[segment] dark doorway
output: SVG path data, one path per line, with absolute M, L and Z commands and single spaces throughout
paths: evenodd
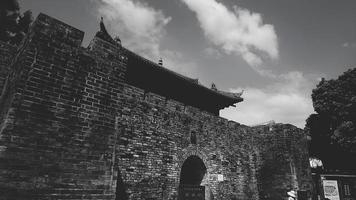
M 204 200 L 205 198 L 205 187 L 199 185 L 201 184 L 205 174 L 207 170 L 206 167 L 201 159 L 197 156 L 191 156 L 186 159 L 182 166 L 180 177 L 179 196 L 179 200 L 191 200 L 189 199 Z
M 121 176 L 121 173 L 119 169 L 118 171 L 117 183 L 116 192 L 116 196 L 115 200 L 128 200 L 128 195 L 126 191 L 126 186 Z
M 189 156 L 183 164 L 181 171 L 180 180 L 180 184 L 187 185 L 200 185 L 203 179 L 206 172 L 206 168 L 202 160 L 197 156 Z

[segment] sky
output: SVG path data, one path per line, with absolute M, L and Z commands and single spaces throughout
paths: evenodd
M 42 0 L 20 0 L 21 11 L 31 9 L 35 17 L 41 12 L 61 20 L 85 32 L 83 46 L 87 46 L 99 27 L 99 22 L 101 15 L 111 35 L 120 37 L 123 46 L 153 61 L 158 61 L 161 56 L 165 67 L 192 78 L 198 78 L 200 83 L 208 87 L 213 83 L 221 90 L 233 92 L 243 92 L 244 101 L 221 111 L 219 116 L 248 125 L 256 125 L 272 120 L 278 123 L 289 123 L 303 129 L 307 118 L 314 111 L 311 98 L 311 92 L 321 78 L 334 79 L 348 69 L 356 67 L 356 0 L 202 0 Z

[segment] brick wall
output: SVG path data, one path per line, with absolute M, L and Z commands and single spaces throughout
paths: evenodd
M 269 196 L 280 200 L 289 188 L 309 189 L 310 178 L 303 130 L 287 125 L 277 125 L 270 130 L 268 126 L 252 128 L 214 116 L 198 109 L 153 93 L 149 93 L 125 83 L 125 72 L 127 67 L 127 58 L 119 45 L 112 44 L 95 37 L 87 48 L 81 47 L 83 32 L 45 15 L 41 14 L 34 23 L 24 42 L 18 48 L 18 54 L 12 60 L 12 64 L 8 66 L 9 71 L 8 85 L 4 89 L 4 94 L 0 100 L 0 199 L 126 199 L 176 199 L 182 165 L 189 156 L 196 155 L 203 161 L 207 169 L 207 173 L 203 181 L 207 189 L 207 193 L 217 199 L 262 199 Z M 192 144 L 189 139 L 193 131 L 197 137 L 197 144 Z M 217 178 L 223 174 L 223 181 Z M 295 170 L 293 173 L 290 166 L 294 166 Z
M 268 199 L 281 199 L 285 196 L 286 192 L 292 190 L 302 190 L 311 192 L 312 189 L 311 176 L 309 165 L 307 149 L 307 142 L 305 133 L 301 130 L 291 125 L 279 124 L 271 126 L 264 126 L 253 128 L 259 139 L 254 141 L 255 146 L 259 147 L 260 157 L 259 167 L 257 176 L 259 180 L 259 191 L 261 199 L 265 198 Z
M 118 96 L 122 88 L 122 84 L 125 67 L 125 61 L 118 54 L 108 57 L 100 57 L 80 46 L 84 33 L 59 21 L 41 14 L 34 23 L 28 36 L 20 48 L 19 54 L 15 59 L 11 68 L 9 83 L 9 87 L 5 88 L 6 95 L 0 100 L 4 113 L 2 117 L 3 121 L 1 130 L 0 193 L 3 199 L 11 198 L 20 199 L 79 199 L 84 198 L 113 199 L 115 195 L 115 186 L 112 155 L 115 135 L 115 118 L 118 108 Z
M 16 47 L 10 44 L 0 41 L 0 94 L 1 96 L 2 89 L 5 83 L 6 78 L 9 72 L 9 68 L 13 55 L 15 55 L 16 49 Z
M 282 199 L 286 197 L 286 192 L 290 190 L 311 190 L 310 174 L 305 135 L 302 130 L 290 125 L 277 124 L 272 126 L 264 126 L 252 128 L 202 112 L 195 108 L 182 105 L 176 102 L 151 93 L 144 95 L 144 91 L 126 84 L 124 89 L 125 105 L 119 127 L 126 127 L 120 131 L 124 146 L 118 146 L 123 155 L 119 158 L 119 167 L 124 180 L 128 179 L 129 188 L 127 192 L 136 199 L 153 195 L 152 199 L 160 199 L 158 195 L 167 194 L 166 200 L 176 195 L 181 167 L 186 158 L 191 155 L 197 155 L 203 160 L 211 177 L 220 174 L 224 175 L 224 181 L 220 182 L 212 179 L 207 183 L 216 199 Z M 150 191 L 153 182 L 157 184 L 161 182 L 153 180 L 168 180 L 166 191 L 146 194 L 141 191 Z M 197 132 L 197 146 L 190 143 L 190 132 Z M 146 185 L 142 184 L 138 185 L 136 181 L 150 179 Z M 143 163 L 150 163 L 148 169 Z M 172 156 L 168 163 L 165 158 Z M 179 106 L 171 106 L 175 104 Z
M 123 179 L 127 181 L 128 187 L 127 193 L 134 199 L 150 198 L 155 199 L 171 199 L 177 195 L 181 168 L 185 160 L 192 155 L 196 155 L 202 159 L 207 168 L 207 185 L 211 190 L 215 199 L 227 199 L 234 197 L 241 199 L 247 199 L 249 194 L 255 200 L 258 194 L 254 187 L 243 190 L 237 188 L 243 185 L 247 187 L 255 181 L 251 171 L 250 177 L 245 174 L 245 170 L 255 171 L 253 160 L 250 159 L 251 139 L 248 135 L 248 128 L 240 125 L 198 110 L 192 107 L 184 107 L 181 103 L 150 93 L 145 95 L 137 96 L 142 91 L 134 92 L 137 88 L 127 85 L 124 90 L 125 99 L 124 108 L 119 121 L 121 129 L 119 137 L 118 164 Z M 190 135 L 193 131 L 197 135 L 197 145 L 191 144 Z M 225 180 L 221 182 L 213 179 L 219 174 L 224 175 Z M 156 192 L 151 191 L 155 188 Z

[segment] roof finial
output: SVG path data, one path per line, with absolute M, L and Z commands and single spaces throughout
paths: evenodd
M 104 24 L 103 18 L 101 15 L 100 27 L 100 31 L 106 34 L 108 34 L 108 33 Z
M 211 89 L 215 91 L 217 91 L 217 88 L 215 84 L 213 82 L 211 85 Z
M 96 33 L 96 37 L 98 37 L 110 43 L 117 45 L 118 43 L 116 39 L 115 41 L 110 35 L 107 30 L 105 26 L 103 17 L 101 17 L 100 24 L 100 30 Z M 121 40 L 120 42 L 119 44 L 121 44 Z
M 158 64 L 158 65 L 163 66 L 163 62 L 162 58 L 160 58 Z
M 119 36 L 117 36 L 113 39 L 119 44 L 121 44 L 121 38 L 120 40 Z

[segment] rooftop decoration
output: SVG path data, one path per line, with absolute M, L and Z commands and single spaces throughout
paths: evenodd
M 215 84 L 213 83 L 212 82 L 211 88 L 212 90 L 217 91 L 217 88 Z
M 163 67 L 163 58 L 159 59 L 158 63 L 149 60 L 125 48 L 122 48 L 128 58 L 126 77 L 127 82 L 132 85 L 145 90 L 145 92 L 150 92 L 158 94 L 169 99 L 173 99 L 187 105 L 195 107 L 218 116 L 220 110 L 230 106 L 235 106 L 235 104 L 243 101 L 242 93 L 234 93 L 221 91 L 217 89 L 215 83 L 212 84 L 211 89 L 200 84 L 198 79 L 190 78 Z M 115 45 L 121 45 L 121 41 L 119 37 L 113 39 L 108 32 L 105 26 L 103 18 L 101 18 L 100 25 L 100 30 L 96 33 L 96 37 Z
M 121 41 L 119 37 L 117 35 L 114 40 L 113 38 L 112 38 L 109 33 L 108 33 L 103 20 L 103 17 L 101 17 L 100 26 L 100 30 L 97 32 L 95 36 L 105 41 L 115 45 L 121 45 Z
M 165 67 L 160 67 L 161 65 L 144 58 L 133 52 L 127 49 L 126 50 L 126 54 L 128 57 L 127 76 L 126 78 L 129 84 L 130 84 L 143 89 L 147 92 L 152 92 L 163 96 L 167 98 L 176 100 L 188 105 L 199 108 L 219 116 L 219 110 L 231 106 L 242 101 L 243 101 L 242 94 L 244 92 L 236 93 L 226 92 L 218 90 L 215 86 L 211 88 L 207 88 L 199 83 L 198 79 L 190 78 L 175 72 Z

